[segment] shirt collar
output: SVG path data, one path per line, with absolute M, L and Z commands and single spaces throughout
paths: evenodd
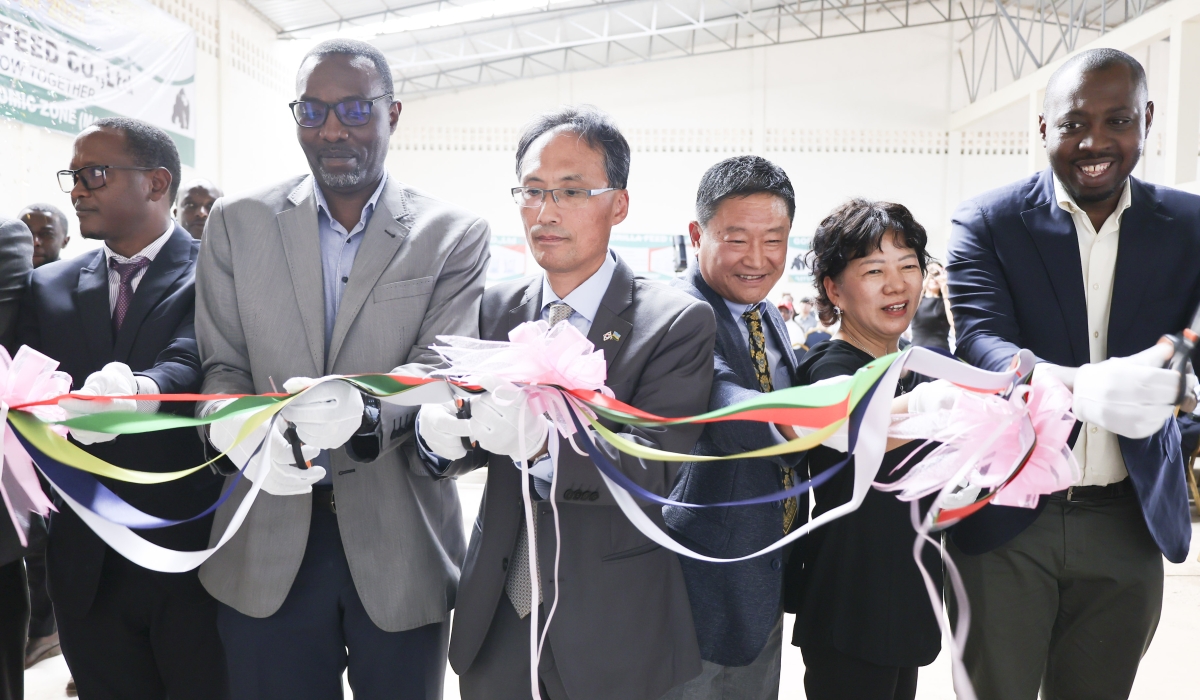
M 170 220 L 166 231 L 138 253 L 130 258 L 126 258 L 116 253 L 109 248 L 105 242 L 102 247 L 106 260 L 106 266 L 109 260 L 114 258 L 120 263 L 126 263 L 138 257 L 142 257 L 147 259 L 152 262 L 164 246 L 171 235 L 174 232 L 175 224 L 174 220 Z
M 1059 207 L 1073 215 L 1085 213 L 1077 204 L 1056 175 L 1053 179 L 1056 200 Z M 1122 193 L 1113 214 L 1119 224 L 1125 210 L 1131 206 L 1131 189 L 1128 177 L 1122 186 Z
M 757 308 L 760 310 L 760 317 L 765 317 L 765 312 L 762 308 L 764 300 L 753 304 L 745 304 L 731 301 L 723 298 L 735 321 L 742 321 L 742 314 Z
M 544 273 L 543 275 L 542 290 L 542 308 L 557 300 L 568 304 L 572 310 L 587 319 L 589 323 L 594 321 L 597 311 L 610 284 L 617 266 L 615 254 L 610 250 L 600 267 L 595 273 L 561 300 L 551 287 Z
M 366 228 L 366 223 L 377 204 L 388 179 L 388 174 L 385 169 L 382 179 L 371 197 L 364 206 L 358 223 L 351 232 L 347 232 L 340 222 L 333 218 L 319 183 L 314 178 L 313 185 L 318 212 L 324 214 L 331 226 L 336 232 L 349 236 L 353 235 Z

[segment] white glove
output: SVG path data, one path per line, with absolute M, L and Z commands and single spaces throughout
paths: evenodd
M 938 380 L 918 384 L 908 395 L 908 414 L 920 414 L 952 409 L 958 397 L 963 393 L 962 389 L 945 380 Z
M 453 401 L 440 404 L 426 404 L 421 407 L 417 419 L 417 432 L 428 448 L 436 455 L 445 459 L 454 460 L 464 457 L 467 452 L 462 443 L 462 437 L 470 437 L 470 420 L 456 418 L 457 409 Z
M 358 389 L 344 381 L 326 381 L 312 388 L 292 401 L 281 412 L 283 418 L 295 425 L 297 434 L 304 443 L 322 449 L 335 449 L 345 444 L 358 430 L 362 423 L 364 404 Z M 303 377 L 289 379 L 284 385 L 284 390 L 289 393 L 295 393 L 313 384 L 314 380 Z
M 470 425 L 470 434 L 482 448 L 492 453 L 510 456 L 514 461 L 531 458 L 539 453 L 545 446 L 548 433 L 548 425 L 545 418 L 531 412 L 520 398 L 509 405 L 499 405 L 490 392 L 472 399 Z M 525 411 L 524 426 L 525 430 L 524 443 L 527 454 L 521 455 L 518 428 L 520 411 Z
M 239 468 L 245 467 L 248 478 L 259 484 L 264 491 L 277 496 L 296 495 L 309 493 L 313 484 L 323 479 L 327 471 L 318 465 L 303 470 L 295 465 L 291 447 L 281 432 L 286 429 L 281 419 L 274 419 L 275 429 L 270 430 L 270 462 L 264 466 L 263 456 L 267 448 L 265 444 L 255 453 L 267 432 L 270 420 L 257 427 L 246 439 L 230 449 L 247 418 L 222 420 L 209 426 L 209 442 L 217 449 L 225 453 Z M 313 460 L 321 451 L 316 447 L 305 445 L 301 449 L 305 461 Z M 214 402 L 211 412 L 217 410 L 227 402 Z
M 1068 385 L 1074 389 L 1073 412 L 1078 419 L 1122 436 L 1132 438 L 1145 438 L 1156 433 L 1173 414 L 1180 381 L 1178 372 L 1163 368 L 1163 364 L 1170 358 L 1171 350 L 1168 345 L 1156 345 L 1134 355 L 1081 366 L 1072 374 L 1057 366 L 1041 364 L 1036 367 L 1033 382 L 1044 368 L 1048 374 L 1072 380 Z M 1189 389 L 1195 385 L 1196 377 L 1189 372 L 1187 376 Z
M 73 393 L 95 396 L 110 396 L 135 395 L 139 393 L 136 379 L 127 365 L 123 363 L 113 362 L 88 377 L 82 388 Z M 106 412 L 133 412 L 137 410 L 137 402 L 127 399 L 96 401 L 69 398 L 60 401 L 59 406 L 65 410 L 69 418 Z M 70 429 L 70 433 L 78 443 L 85 445 L 114 440 L 117 435 L 77 429 Z

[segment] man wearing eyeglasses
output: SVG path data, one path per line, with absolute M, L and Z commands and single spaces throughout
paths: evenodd
M 177 148 L 165 131 L 141 121 L 120 117 L 99 120 L 76 137 L 70 169 L 58 172 L 60 187 L 70 194 L 82 237 L 103 242 L 102 248 L 36 268 L 21 307 L 16 340 L 54 359 L 72 378 L 75 392 L 94 395 L 189 393 L 199 390 L 202 377 L 194 332 L 195 268 L 199 244 L 169 216 L 181 170 Z M 71 508 L 61 504 L 50 520 L 46 557 L 47 580 L 64 656 L 83 699 L 144 698 L 148 700 L 228 698 L 229 694 L 224 656 L 216 626 L 217 603 L 202 587 L 195 572 L 161 573 L 133 564 L 104 543 Z M 204 463 L 204 448 L 195 429 L 182 428 L 146 434 L 121 436 L 73 430 L 70 439 L 92 455 L 125 469 L 171 473 Z M 157 517 L 178 520 L 195 517 L 218 499 L 223 481 L 208 469 L 154 487 L 102 479 L 104 486 L 136 508 Z M 137 532 L 147 541 L 174 550 L 204 550 L 212 521 L 212 515 L 191 522 Z M 125 400 L 94 402 L 72 399 L 61 402 L 70 417 L 107 410 L 193 414 L 192 404 Z
M 388 143 L 400 116 L 387 61 L 377 49 L 361 41 L 335 40 L 319 44 L 302 59 L 297 80 L 298 99 L 290 106 L 311 172 L 247 197 L 218 199 L 208 217 L 198 270 L 197 331 L 207 393 L 262 393 L 305 385 L 304 377 L 375 372 L 420 373 L 439 360 L 428 348 L 442 334 L 475 336 L 490 238 L 486 222 L 404 185 L 385 171 Z M 284 409 L 276 427 L 262 427 L 251 441 L 273 440 L 272 457 L 257 500 L 236 535 L 201 568 L 201 581 L 221 603 L 218 624 L 228 655 L 233 696 L 250 700 L 341 698 L 344 670 L 357 700 L 442 697 L 450 614 L 466 549 L 457 492 L 451 481 L 433 481 L 420 464 L 412 437 L 416 410 L 377 403 L 343 382 L 317 386 Z M 217 517 L 213 537 L 223 532 L 248 485 L 244 479 Z M 217 450 L 229 449 L 240 427 L 236 423 L 209 430 L 208 439 Z M 233 459 L 244 464 L 252 449 Z M 284 431 L 303 442 L 289 444 Z
M 541 628 L 553 609 L 536 676 L 542 698 L 552 700 L 653 700 L 701 671 L 696 635 L 678 557 L 641 534 L 619 509 L 589 457 L 580 455 L 539 416 L 525 413 L 524 455 L 517 434 L 523 405 L 501 402 L 489 394 L 471 400 L 471 419 L 459 419 L 451 406 L 429 404 L 420 411 L 419 432 L 426 448 L 438 457 L 432 471 L 445 478 L 489 466 L 483 507 L 472 537 L 458 597 L 450 654 L 464 700 L 526 700 L 531 696 L 530 625 L 535 618 Z M 492 287 L 484 295 L 480 317 L 481 338 L 503 341 L 516 325 L 535 320 L 572 325 L 604 353 L 608 386 L 619 400 L 662 416 L 694 415 L 706 410 L 712 378 L 715 320 L 710 306 L 680 291 L 641 280 L 608 248 L 611 229 L 628 215 L 629 145 L 607 115 L 586 107 L 565 109 L 535 118 L 520 139 L 516 171 L 523 185 L 513 190 L 531 251 L 545 274 Z M 641 486 L 662 496 L 670 492 L 680 463 L 626 456 L 592 434 L 591 438 L 616 466 Z M 700 426 L 644 428 L 607 425 L 642 446 L 689 454 L 700 433 Z M 527 459 L 532 463 L 539 597 L 533 599 L 520 473 L 513 463 Z M 646 516 L 663 528 L 661 507 L 644 503 Z M 465 449 L 463 439 L 478 445 Z

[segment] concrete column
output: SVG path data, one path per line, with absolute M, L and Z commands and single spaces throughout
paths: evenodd
M 1197 180 L 1197 155 L 1200 148 L 1200 20 L 1173 23 L 1170 33 L 1167 101 L 1165 113 L 1155 115 L 1165 126 L 1165 156 L 1164 179 L 1166 185 L 1177 185 Z
M 1029 113 L 1028 122 L 1028 169 L 1030 174 L 1042 171 L 1049 165 L 1039 128 L 1039 116 L 1042 112 L 1045 90 L 1040 88 L 1031 93 L 1028 100 Z

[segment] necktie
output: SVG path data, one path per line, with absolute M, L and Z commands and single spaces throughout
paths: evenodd
M 119 262 L 113 257 L 109 257 L 109 266 L 119 274 L 119 289 L 116 303 L 112 316 L 114 332 L 119 331 L 130 306 L 134 292 L 132 285 L 132 279 L 137 273 L 150 265 L 151 261 L 144 257 L 138 256 L 127 262 Z
M 757 307 L 741 314 L 749 331 L 749 342 L 751 358 L 760 389 L 763 393 L 774 391 L 766 349 L 766 344 L 760 314 Z M 783 502 L 783 533 L 789 532 L 798 512 L 798 498 L 790 497 Z M 785 466 L 781 471 L 781 484 L 785 490 L 794 487 L 794 470 Z
M 507 571 L 505 591 L 519 616 L 523 619 L 532 612 L 532 589 L 529 568 L 529 538 L 524 514 L 522 514 L 516 544 Z M 552 327 L 568 319 L 574 310 L 568 304 L 561 302 L 551 302 L 548 311 L 548 323 Z M 542 602 L 542 593 L 539 587 L 538 604 Z

